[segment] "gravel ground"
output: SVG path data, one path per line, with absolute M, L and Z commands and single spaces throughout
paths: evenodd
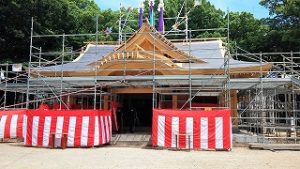
M 196 151 L 187 152 L 183 151 L 157 150 L 137 148 L 111 147 L 106 147 L 86 149 L 76 149 L 56 150 L 40 148 L 34 148 L 24 147 L 19 144 L 6 144 L 2 143 L 0 146 L 0 169 L 84 169 L 90 169 L 94 168 L 101 169 L 116 169 L 120 168 L 129 169 L 148 169 L 152 168 L 167 169 L 181 169 L 206 168 L 213 169 L 220 168 L 224 169 L 231 168 L 241 169 L 250 168 L 272 168 L 285 169 L 300 168 L 300 152 L 294 151 L 279 151 L 275 152 L 259 150 L 250 150 L 247 148 L 235 148 L 230 152 Z

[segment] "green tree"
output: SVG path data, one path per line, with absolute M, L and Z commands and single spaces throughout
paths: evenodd
M 269 31 L 269 27 L 263 23 L 263 21 L 256 19 L 253 15 L 253 14 L 246 12 L 230 12 L 230 35 L 231 41 L 236 41 L 237 45 L 251 52 L 253 52 L 268 51 L 266 43 L 267 43 L 268 36 L 267 38 L 267 32 Z
M 225 12 L 219 9 L 216 9 L 214 5 L 212 5 L 209 1 L 205 0 L 203 0 L 201 6 L 196 7 L 191 11 L 189 19 L 189 28 L 193 30 L 202 29 L 221 28 L 226 26 L 226 23 Z M 199 34 L 201 33 L 205 33 L 203 32 L 199 32 Z M 213 32 L 209 32 L 213 34 L 215 33 Z M 197 34 L 194 36 L 198 36 Z M 223 35 L 224 37 L 224 32 Z
M 24 61 L 28 61 L 30 39 L 31 17 L 34 17 L 34 34 L 50 35 L 66 33 L 64 34 L 87 33 L 95 33 L 95 16 L 100 14 L 100 10 L 94 1 L 88 0 L 9 0 L 4 0 L 0 2 L 0 60 L 4 61 L 7 60 L 12 60 L 21 62 Z M 61 38 L 41 38 L 39 39 L 35 38 L 34 44 L 39 44 L 44 50 L 57 50 L 61 48 Z M 75 48 L 81 46 L 85 38 L 68 38 L 66 43 L 75 43 Z
M 106 10 L 101 10 L 93 0 L 0 0 L 0 61 L 21 62 L 28 61 L 30 39 L 31 17 L 34 17 L 34 34 L 48 35 L 64 34 L 96 33 L 96 16 L 98 16 L 99 41 L 114 41 L 118 39 L 118 24 L 120 11 Z M 230 37 L 231 43 L 236 42 L 241 47 L 252 52 L 267 51 L 288 51 L 290 50 L 299 51 L 300 47 L 300 1 L 296 0 L 263 0 L 259 3 L 270 10 L 271 18 L 259 19 L 255 18 L 252 14 L 245 12 L 230 12 Z M 173 18 L 177 16 L 184 3 L 187 2 L 187 11 L 189 11 L 189 28 L 195 30 L 227 27 L 227 16 L 224 11 L 218 9 L 207 0 L 203 0 L 201 6 L 194 7 L 194 0 L 165 0 L 165 18 Z M 61 51 L 62 45 L 62 37 L 57 38 L 35 38 L 33 44 L 43 48 L 43 51 Z M 79 37 L 66 37 L 66 45 L 70 45 L 75 49 L 80 48 L 86 41 L 95 41 L 95 36 L 81 36 Z M 128 21 L 125 26 L 123 32 L 129 32 L 133 33 L 137 28 L 137 24 L 138 14 L 137 8 L 133 8 L 127 18 Z M 202 38 L 211 37 L 227 37 L 227 31 L 206 31 L 192 32 L 192 38 L 198 37 Z M 172 30 L 172 26 L 177 22 L 173 19 L 167 19 L 165 22 L 165 30 Z M 159 15 L 157 8 L 160 0 L 155 0 L 155 4 L 154 8 L 157 19 Z M 145 12 L 144 16 L 147 17 L 149 10 L 148 1 L 145 1 Z M 107 34 L 103 31 L 107 28 L 112 28 L 113 34 Z M 178 28 L 184 30 L 185 28 L 184 21 Z M 184 17 L 185 13 L 184 7 L 179 17 Z M 121 13 L 126 14 L 127 8 L 122 8 Z M 184 38 L 179 35 L 173 38 Z M 178 22 L 183 18 L 177 18 Z
M 272 17 L 265 20 L 266 23 L 270 26 L 271 30 L 268 34 L 269 38 L 274 50 L 279 51 L 284 51 L 293 50 L 300 51 L 300 0 L 263 0 L 259 3 L 267 8 L 268 8 Z

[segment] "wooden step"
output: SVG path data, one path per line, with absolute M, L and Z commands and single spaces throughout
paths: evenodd
M 151 134 L 147 134 L 139 133 L 136 134 L 132 133 L 126 133 L 124 134 L 117 134 L 113 135 L 112 141 L 112 145 L 118 146 L 135 147 L 147 146 L 147 145 L 151 144 Z

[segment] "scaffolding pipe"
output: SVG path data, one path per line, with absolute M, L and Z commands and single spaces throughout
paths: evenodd
M 153 92 L 152 99 L 152 107 L 153 109 L 156 108 L 156 86 L 155 82 L 156 84 L 155 78 L 156 72 L 155 74 L 156 70 L 156 57 L 155 52 L 156 54 L 155 46 L 156 42 L 156 38 L 153 37 L 153 42 L 154 40 L 153 46 L 154 44 L 153 51 L 153 68 L 152 73 L 153 71 L 152 76 L 153 76 L 152 81 L 153 85 L 152 86 L 152 94 Z
M 226 106 L 230 108 L 231 108 L 231 98 L 230 81 L 230 12 L 228 8 L 227 10 L 227 14 L 228 12 L 227 17 L 227 42 L 228 46 L 227 47 L 228 55 L 224 57 L 226 57 L 226 75 L 224 76 L 227 76 L 226 86 L 225 90 L 227 90 L 227 99 L 226 99 L 227 101 Z
M 62 103 L 63 87 L 63 69 L 64 61 L 65 45 L 65 36 L 63 36 L 62 39 L 62 50 L 61 65 L 61 72 L 60 87 L 60 111 L 62 108 Z
M 39 51 L 39 67 L 41 67 L 41 63 L 42 53 L 42 48 L 40 46 Z
M 30 46 L 30 57 L 28 67 L 28 73 L 27 86 L 26 101 L 26 109 L 29 109 L 29 94 L 30 86 L 31 68 L 32 55 L 33 39 L 33 29 L 34 21 L 32 16 L 31 21 L 31 31 Z
M 4 110 L 7 104 L 7 87 L 8 83 L 7 85 L 8 81 L 9 80 L 5 80 L 5 85 L 4 98 Z M 6 73 L 4 74 L 6 74 L 6 78 L 8 78 L 8 62 L 6 65 L 5 71 L 6 69 Z
M 187 43 L 189 39 L 188 40 L 189 36 L 188 23 L 188 17 L 187 4 L 187 0 L 185 0 L 185 39 Z
M 297 120 L 296 113 L 296 99 L 295 95 L 294 84 L 292 84 L 293 91 L 292 92 L 292 96 L 293 102 L 292 100 L 293 105 L 292 110 L 293 108 L 292 114 L 293 112 L 293 118 L 291 119 L 292 121 L 291 120 L 292 129 L 294 129 L 294 134 L 295 132 L 294 138 L 294 142 L 296 145 L 297 141 L 297 137 L 296 139 L 297 135 L 297 122 L 296 118 Z
M 121 26 L 122 22 L 122 11 L 121 13 L 122 9 L 121 11 L 122 5 L 122 3 L 120 3 L 120 7 L 119 12 L 120 10 L 119 15 L 119 25 L 118 40 L 118 44 L 121 45 L 122 41 L 122 33 L 121 28 L 122 30 Z
M 99 106 L 101 111 L 102 109 L 102 86 L 100 86 L 100 101 L 99 99 L 100 105 Z
M 191 68 L 191 31 L 189 31 L 189 110 L 191 110 L 192 104 L 192 81 L 191 77 L 192 73 Z
M 94 110 L 96 110 L 97 94 L 97 86 L 96 88 L 97 84 L 97 75 L 98 65 L 96 65 L 94 69 L 95 69 L 94 84 L 94 100 L 93 104 L 94 102 L 93 106 Z M 99 15 L 97 15 L 96 18 L 96 56 L 98 56 L 98 32 L 99 34 L 98 29 L 98 23 Z

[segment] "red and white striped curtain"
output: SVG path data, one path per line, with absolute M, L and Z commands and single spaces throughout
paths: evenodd
M 23 134 L 27 131 L 25 131 L 23 123 L 25 119 L 24 120 L 25 113 L 26 115 L 26 110 L 11 110 L 7 111 L 0 111 L 0 139 L 6 139 L 23 138 Z
M 159 110 L 154 108 L 153 113 L 152 138 L 152 145 L 155 146 L 169 148 L 191 149 L 202 150 L 227 150 L 231 149 L 231 135 L 232 137 L 230 110 L 223 110 L 201 111 L 193 111 L 167 110 L 163 109 Z
M 25 145 L 32 146 L 45 147 L 49 147 L 51 140 L 51 136 L 55 135 L 55 147 L 61 146 L 61 141 L 62 135 L 67 135 L 67 147 L 89 147 L 102 145 L 110 142 L 111 140 L 112 133 L 111 112 L 103 110 L 28 110 L 27 115 L 27 121 L 26 126 L 27 130 L 25 142 Z

